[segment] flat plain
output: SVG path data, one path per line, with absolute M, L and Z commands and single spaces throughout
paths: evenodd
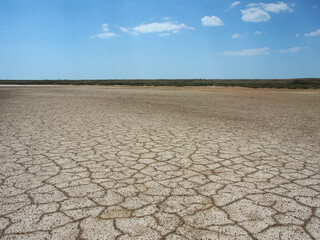
M 52 86 L 0 86 L 0 239 L 194 239 L 320 239 L 320 90 L 291 90 L 208 87 L 156 87 Z

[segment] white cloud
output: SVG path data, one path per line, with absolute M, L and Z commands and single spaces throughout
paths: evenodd
M 305 36 L 310 37 L 316 36 L 320 36 L 320 29 L 317 30 L 310 33 L 306 33 Z
M 255 35 L 259 35 L 263 33 L 260 31 L 255 31 Z
M 172 35 L 169 33 L 160 33 L 159 36 L 164 37 Z
M 270 49 L 266 47 L 262 48 L 252 49 L 246 49 L 238 51 L 227 51 L 223 52 L 223 55 L 228 56 L 246 56 L 263 55 L 269 55 L 270 53 Z
M 121 31 L 126 33 L 129 32 L 129 29 L 125 27 L 119 27 L 119 28 Z
M 249 9 L 241 10 L 242 15 L 242 20 L 246 22 L 268 22 L 271 18 L 271 17 L 267 12 L 262 10 L 259 8 L 247 8 Z
M 225 11 L 225 12 L 228 11 L 236 6 L 240 4 L 240 1 L 235 1 L 237 2 L 233 2 Z
M 106 33 L 102 33 L 91 36 L 90 38 L 97 38 L 106 39 L 117 36 L 117 34 L 110 32 L 104 32 Z
M 118 35 L 112 32 L 109 32 L 109 25 L 105 23 L 103 24 L 102 25 L 102 29 L 103 33 L 101 33 L 90 36 L 90 38 L 97 38 L 106 39 L 111 38 L 116 36 Z
M 235 1 L 237 2 L 233 2 L 230 7 L 231 8 L 235 7 L 236 5 L 240 4 L 240 1 Z
M 240 38 L 242 36 L 239 34 L 233 34 L 232 37 L 234 39 Z
M 174 21 L 171 21 L 167 20 L 169 21 L 160 22 L 156 22 L 145 24 L 141 24 L 137 26 L 131 28 L 127 27 L 120 27 L 119 29 L 123 32 L 124 32 L 136 35 L 148 33 L 159 33 L 160 36 L 169 36 L 171 32 L 172 33 L 178 33 L 182 30 L 195 29 L 192 27 L 190 27 L 182 23 L 178 23 Z
M 299 37 L 300 37 L 300 34 L 297 34 L 294 36 Z
M 202 25 L 207 26 L 222 26 L 223 24 L 223 22 L 219 17 L 215 16 L 206 16 L 201 19 L 202 23 Z
M 101 25 L 103 26 L 102 27 L 103 31 L 108 32 L 109 30 L 109 25 L 105 23 Z
M 190 27 L 189 27 L 184 24 L 179 24 L 166 21 L 168 22 L 164 22 L 158 23 L 157 22 L 146 24 L 142 24 L 138 26 L 132 28 L 133 31 L 138 33 L 142 33 L 167 32 L 178 32 L 183 29 L 190 29 Z
M 168 17 L 164 17 L 161 19 L 167 21 L 172 19 L 173 18 L 166 16 Z
M 308 49 L 308 47 L 292 47 L 294 48 L 290 48 L 286 50 L 280 50 L 280 53 L 295 53 L 299 52 L 303 49 Z
M 293 10 L 289 5 L 283 2 L 278 2 L 276 3 L 252 3 L 248 4 L 246 9 L 241 10 L 242 16 L 242 20 L 248 22 L 268 22 L 271 18 L 270 14 L 268 13 L 273 13 L 278 14 L 282 11 L 292 12 Z M 290 5 L 293 6 L 295 5 Z
M 289 5 L 283 2 L 280 2 L 276 3 L 252 3 L 247 5 L 247 7 L 252 8 L 258 8 L 263 9 L 263 10 L 268 12 L 277 13 L 277 14 L 281 12 L 282 11 L 287 11 L 292 12 L 293 10 L 293 9 L 289 7 Z

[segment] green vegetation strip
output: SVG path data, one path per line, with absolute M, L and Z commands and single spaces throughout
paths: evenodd
M 172 80 L 165 79 L 131 80 L 0 80 L 0 84 L 4 84 L 31 85 L 98 85 L 113 86 L 117 85 L 138 86 L 175 86 L 179 87 L 188 86 L 221 86 L 225 87 L 230 86 L 237 87 L 260 88 L 277 88 L 300 89 L 320 89 L 320 78 L 313 78 L 311 79 L 277 79 L 273 80 L 255 79 L 232 80 L 194 79 L 170 79 Z

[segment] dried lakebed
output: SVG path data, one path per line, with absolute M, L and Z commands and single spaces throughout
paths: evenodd
M 197 87 L 150 87 L 44 86 L 0 86 L 0 239 L 7 239 L 305 239 L 320 239 L 320 90 L 285 90 Z

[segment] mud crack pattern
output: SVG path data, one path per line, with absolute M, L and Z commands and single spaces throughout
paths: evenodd
M 319 146 L 320 92 L 316 90 L 253 90 L 233 88 L 159 88 L 52 87 L 0 87 L 0 199 L 0 239 L 218 239 L 320 239 L 320 201 Z

